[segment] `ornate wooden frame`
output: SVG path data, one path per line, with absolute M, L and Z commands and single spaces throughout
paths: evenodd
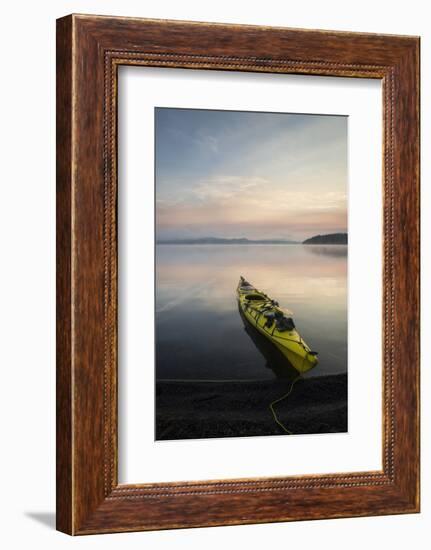
M 79 534 L 282 521 L 419 512 L 419 38 L 414 37 L 123 18 L 71 15 L 57 21 L 57 474 L 57 529 L 70 534 Z M 384 352 L 382 471 L 269 478 L 133 485 L 117 484 L 117 343 L 116 158 L 116 114 L 117 67 L 124 64 L 183 68 L 377 78 L 383 81 L 384 123 L 384 302 L 383 306 Z

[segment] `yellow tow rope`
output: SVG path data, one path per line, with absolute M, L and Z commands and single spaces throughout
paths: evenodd
M 293 435 L 293 432 L 292 432 L 286 428 L 284 424 L 279 420 L 277 415 L 274 409 L 274 405 L 275 405 L 288 397 L 291 393 L 296 382 L 301 378 L 303 378 L 299 375 L 294 379 L 288 392 L 281 397 L 271 402 L 269 406 L 275 421 L 287 434 L 292 435 Z

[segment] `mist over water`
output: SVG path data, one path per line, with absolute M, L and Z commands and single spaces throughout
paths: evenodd
M 291 311 L 298 331 L 311 349 L 319 353 L 319 365 L 304 376 L 316 376 L 347 373 L 347 245 L 156 245 L 156 379 L 213 380 L 253 380 L 274 379 L 276 375 L 267 364 L 267 360 L 246 332 L 237 307 L 236 288 L 240 275 Z

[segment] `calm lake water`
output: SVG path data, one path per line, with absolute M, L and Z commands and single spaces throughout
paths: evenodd
M 304 376 L 317 376 L 347 372 L 347 246 L 281 245 L 157 245 L 156 251 L 156 379 L 213 380 L 255 380 L 276 378 L 276 373 L 271 367 L 271 358 L 246 331 L 238 310 L 236 299 L 236 288 L 240 275 L 291 311 L 298 331 L 311 349 L 319 352 L 319 365 Z

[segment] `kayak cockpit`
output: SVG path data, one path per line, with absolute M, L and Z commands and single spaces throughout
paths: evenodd
M 256 302 L 261 301 L 267 301 L 267 297 L 261 294 L 255 293 L 251 293 L 253 294 L 248 294 L 244 296 L 245 300 Z

